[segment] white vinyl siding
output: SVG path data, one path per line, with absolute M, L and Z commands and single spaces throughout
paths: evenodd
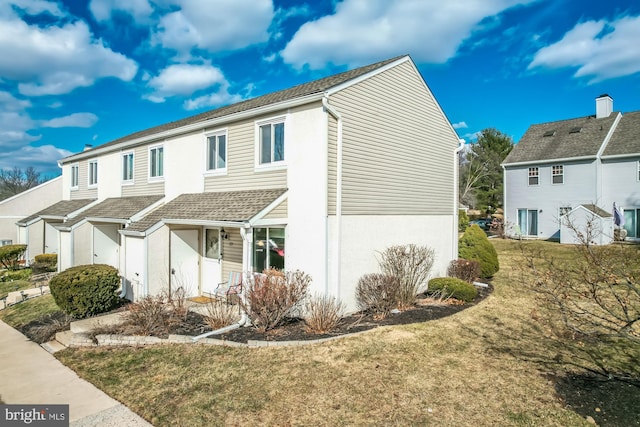
M 328 215 L 335 215 L 336 211 L 337 169 L 337 120 L 332 116 L 328 114 L 328 192 Z
M 334 94 L 328 100 L 343 117 L 343 136 L 342 211 L 344 215 L 417 214 L 433 214 L 450 213 L 454 205 L 454 151 L 458 144 L 458 138 L 419 74 L 410 63 L 406 62 Z
M 147 179 L 150 169 L 150 164 L 149 157 L 153 146 L 148 145 L 138 147 L 132 152 L 134 157 L 133 180 L 129 183 L 134 185 L 124 185 L 122 188 L 122 197 L 147 195 L 164 194 L 164 179 L 157 179 L 151 180 Z M 164 145 L 163 146 L 163 162 L 162 170 L 164 177 L 165 173 Z
M 288 207 L 287 200 L 285 200 L 277 206 L 266 215 L 265 215 L 263 219 L 286 219 L 288 216 Z
M 89 187 L 89 162 L 85 160 L 78 163 L 72 166 L 72 179 L 75 172 L 77 175 L 76 186 L 71 188 L 72 190 L 70 196 L 71 199 L 76 199 L 95 198 L 97 195 L 97 186 Z M 74 173 L 73 166 L 76 168 Z
M 224 281 L 228 279 L 230 272 L 243 272 L 242 258 L 243 256 L 243 242 L 238 229 L 225 229 L 228 233 L 228 240 L 221 240 L 222 244 L 221 248 L 223 253 L 222 260 L 222 280 Z

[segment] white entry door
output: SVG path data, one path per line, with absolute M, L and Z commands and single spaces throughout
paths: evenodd
M 58 231 L 54 228 L 53 223 L 45 222 L 45 242 L 44 253 L 51 254 L 58 253 Z
M 184 288 L 188 297 L 197 296 L 199 292 L 199 261 L 200 259 L 198 230 L 172 230 L 170 237 L 170 281 L 171 291 L 174 292 L 180 287 Z
M 118 231 L 120 226 L 119 224 L 100 224 L 93 226 L 93 242 L 94 264 L 107 264 L 119 269 L 119 235 Z
M 203 253 L 203 268 L 202 293 L 211 293 L 222 280 L 221 275 L 222 249 L 219 229 L 215 229 L 205 228 L 205 235 Z

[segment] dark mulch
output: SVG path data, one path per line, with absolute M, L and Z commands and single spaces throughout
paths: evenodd
M 313 334 L 306 331 L 304 321 L 300 319 L 291 319 L 284 325 L 272 330 L 263 333 L 252 327 L 242 327 L 226 333 L 211 337 L 235 342 L 246 343 L 250 340 L 267 341 L 284 341 L 313 340 L 338 336 L 368 330 L 382 326 L 418 323 L 441 318 L 454 314 L 478 303 L 491 293 L 492 287 L 487 288 L 479 288 L 478 296 L 473 303 L 462 305 L 416 305 L 411 309 L 395 314 L 391 314 L 383 319 L 374 319 L 371 313 L 358 313 L 345 317 L 338 328 L 328 334 Z M 418 299 L 425 296 L 421 295 Z

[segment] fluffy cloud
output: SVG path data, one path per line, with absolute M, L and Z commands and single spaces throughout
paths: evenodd
M 64 12 L 59 8 L 58 4 L 43 0 L 11 0 L 0 3 L 0 16 L 15 16 L 15 12 L 14 8 L 24 12 L 29 15 L 36 15 L 44 13 L 47 13 L 53 16 L 61 17 L 64 16 Z
M 175 2 L 180 9 L 165 15 L 160 19 L 158 31 L 153 38 L 156 42 L 166 48 L 173 49 L 183 56 L 187 56 L 195 48 L 213 52 L 237 50 L 257 43 L 266 42 L 269 36 L 268 30 L 274 15 L 273 6 L 271 0 L 217 0 L 214 8 L 208 0 L 182 0 Z
M 452 124 L 452 127 L 455 129 L 459 129 L 468 128 L 468 126 L 465 121 L 463 121 L 456 123 Z
M 123 55 L 115 52 L 104 45 L 102 41 L 94 40 L 86 24 L 80 21 L 59 26 L 40 27 L 31 25 L 15 17 L 5 16 L 0 18 L 0 51 L 4 54 L 0 55 L 0 77 L 12 81 L 19 82 L 18 88 L 21 93 L 28 96 L 55 95 L 68 93 L 78 87 L 91 86 L 98 78 L 113 77 L 128 81 L 134 77 L 137 71 L 137 64 Z
M 335 13 L 303 25 L 281 52 L 284 61 L 298 68 L 308 66 L 312 69 L 321 69 L 327 64 L 357 66 L 383 58 L 408 53 L 418 62 L 443 63 L 455 55 L 458 48 L 484 18 L 498 13 L 513 6 L 529 3 L 533 0 L 451 0 L 444 2 L 413 0 L 402 1 L 374 0 L 345 0 L 336 6 Z
M 220 105 L 238 101 L 240 97 L 228 93 L 229 84 L 221 70 L 209 64 L 196 65 L 192 64 L 174 64 L 162 70 L 160 74 L 150 79 L 148 84 L 155 91 L 147 97 L 154 102 L 164 102 L 167 97 L 178 96 L 189 96 L 199 91 L 206 89 L 214 92 L 185 102 L 185 109 L 197 109 L 205 106 Z
M 153 11 L 151 4 L 146 0 L 92 0 L 89 6 L 91 12 L 97 21 L 108 21 L 116 10 L 117 11 L 126 13 L 132 16 L 136 22 L 141 24 L 149 22 L 149 19 Z
M 592 76 L 590 83 L 640 72 L 640 51 L 637 44 L 640 39 L 640 16 L 633 17 L 628 16 L 609 22 L 602 20 L 579 23 L 560 40 L 539 50 L 535 55 L 533 60 L 529 65 L 530 70 L 538 67 L 557 68 L 574 67 L 578 70 L 573 76 L 578 77 Z
M 75 113 L 62 117 L 52 119 L 45 121 L 41 123 L 41 127 L 57 128 L 70 127 L 88 128 L 93 126 L 98 120 L 98 118 L 95 114 L 89 113 Z
M 28 145 L 10 153 L 0 151 L 0 168 L 5 169 L 10 169 L 17 167 L 24 169 L 32 167 L 46 175 L 51 174 L 57 175 L 61 172 L 56 165 L 57 161 L 74 153 L 65 149 L 59 148 L 52 145 L 34 146 Z

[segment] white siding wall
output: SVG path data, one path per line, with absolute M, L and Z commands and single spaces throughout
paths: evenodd
M 114 153 L 109 153 L 102 156 L 98 159 L 98 192 L 97 196 L 101 201 L 108 198 L 121 197 L 122 193 L 121 180 L 121 166 L 122 160 L 121 155 L 118 151 Z
M 150 295 L 156 295 L 164 290 L 168 290 L 169 278 L 169 261 L 170 257 L 169 248 L 169 238 L 170 232 L 168 227 L 164 226 L 150 234 L 147 238 L 147 284 Z
M 538 239 L 559 238 L 560 225 L 559 220 L 559 207 L 566 207 L 574 208 L 581 204 L 600 204 L 600 201 L 596 200 L 596 162 L 592 162 L 572 163 L 553 163 L 545 165 L 535 165 L 539 171 L 539 184 L 535 186 L 528 186 L 528 167 L 511 167 L 505 170 L 505 218 L 507 229 L 518 224 L 517 209 L 538 210 Z M 552 165 L 564 165 L 564 184 L 552 184 Z
M 134 150 L 134 185 L 122 185 L 122 196 L 130 196 L 153 195 L 164 194 L 164 181 L 159 181 L 149 182 L 149 145 L 158 145 L 155 143 L 137 147 Z M 120 157 L 120 179 L 122 176 L 122 157 Z
M 83 160 L 77 163 L 79 167 L 78 173 L 79 180 L 77 189 L 71 190 L 70 195 L 71 199 L 75 200 L 78 199 L 85 199 L 96 198 L 98 193 L 97 188 L 93 187 L 88 189 L 88 160 Z M 70 173 L 70 167 L 69 170 Z
M 93 240 L 92 235 L 93 227 L 90 223 L 86 222 L 74 229 L 72 234 L 73 236 L 73 266 L 82 265 L 93 264 L 93 255 L 92 244 Z
M 612 207 L 614 202 L 623 209 L 640 209 L 640 182 L 638 179 L 638 159 L 630 159 L 628 160 L 604 161 L 602 165 L 603 175 L 602 184 L 603 182 L 602 202 L 600 206 L 611 213 Z
M 198 193 L 204 191 L 204 181 L 203 176 L 204 166 L 202 158 L 204 153 L 203 142 L 204 138 L 202 132 L 196 132 L 188 135 L 170 139 L 164 142 L 165 180 L 165 192 L 166 200 L 171 200 L 181 194 L 192 193 Z

